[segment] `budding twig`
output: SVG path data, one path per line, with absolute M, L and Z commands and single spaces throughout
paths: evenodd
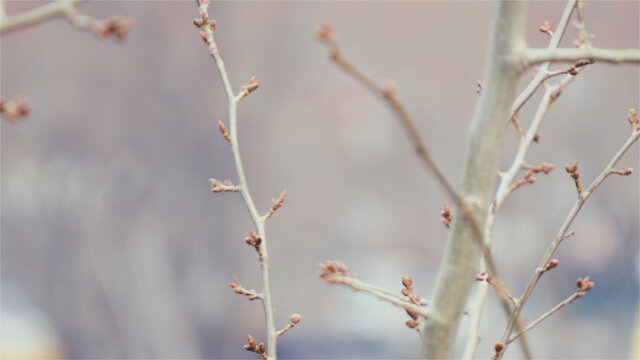
M 278 331 L 277 335 L 278 337 L 285 333 L 286 332 L 300 322 L 301 318 L 302 317 L 298 314 L 296 313 L 292 315 L 290 319 L 290 323 L 285 326 L 284 328 L 279 331 Z
M 282 206 L 285 200 L 287 192 L 283 191 L 280 196 L 277 200 L 274 200 L 274 203 L 272 207 L 268 213 L 263 217 L 263 222 L 267 220 L 274 214 L 276 210 Z
M 554 307 L 542 315 L 537 319 L 527 326 L 520 332 L 513 335 L 509 338 L 508 343 L 515 341 L 518 337 L 532 329 L 540 323 L 562 308 L 569 304 L 575 300 L 585 295 L 587 291 L 593 288 L 595 284 L 589 281 L 588 275 L 584 280 L 580 277 L 577 281 L 577 287 L 576 292 L 563 301 L 558 304 Z
M 381 300 L 402 308 L 409 312 L 422 316 L 423 318 L 427 318 L 428 314 L 426 310 L 422 305 L 426 304 L 418 297 L 419 305 L 400 296 L 394 295 L 390 292 L 365 283 L 357 279 L 357 275 L 349 272 L 346 265 L 338 261 L 328 261 L 321 265 L 321 277 L 327 282 L 331 284 L 339 284 L 348 286 L 354 290 L 363 292 L 374 296 Z

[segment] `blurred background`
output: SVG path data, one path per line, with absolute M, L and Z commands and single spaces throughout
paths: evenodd
M 31 100 L 32 113 L 26 121 L 1 124 L 1 264 L 3 349 L 41 345 L 50 358 L 257 358 L 243 349 L 248 334 L 265 341 L 262 307 L 235 294 L 226 284 L 236 275 L 246 288 L 261 288 L 257 254 L 242 241 L 253 225 L 238 193 L 210 194 L 209 178 L 237 180 L 231 154 L 215 124 L 227 120 L 226 100 L 217 70 L 191 21 L 198 15 L 194 1 L 92 1 L 78 4 L 78 10 L 101 19 L 116 15 L 135 18 L 136 25 L 123 43 L 102 40 L 58 18 L 1 35 L 1 98 L 24 96 Z M 216 38 L 235 90 L 255 74 L 261 86 L 239 106 L 240 144 L 250 188 L 261 212 L 266 212 L 282 190 L 288 190 L 287 202 L 267 223 L 277 327 L 284 326 L 293 312 L 302 314 L 302 322 L 278 341 L 282 358 L 413 358 L 419 354 L 419 335 L 405 326 L 405 311 L 320 280 L 318 264 L 328 259 L 341 260 L 364 281 L 399 292 L 403 275 L 411 275 L 419 295 L 429 298 L 448 234 L 439 216 L 448 198 L 418 160 L 389 107 L 329 62 L 327 49 L 313 37 L 320 24 L 331 25 L 345 57 L 378 83 L 391 80 L 439 166 L 453 184 L 459 185 L 468 127 L 477 98 L 475 81 L 482 78 L 493 5 L 487 2 L 213 2 L 209 14 L 218 21 Z M 574 292 L 576 278 L 590 275 L 597 287 L 537 327 L 528 336 L 535 358 L 619 358 L 628 356 L 638 304 L 639 176 L 610 177 L 587 202 L 571 229 L 576 232 L 556 253 L 560 266 L 542 278 L 522 316 L 531 321 Z M 512 194 L 498 215 L 493 249 L 504 279 L 515 294 L 520 294 L 576 199 L 575 186 L 562 167 L 578 161 L 583 185 L 591 182 L 631 133 L 626 111 L 639 105 L 639 66 L 596 64 L 585 69 L 553 105 L 527 158 L 530 164 L 554 163 L 559 169 Z M 586 19 L 595 46 L 611 48 L 639 47 L 638 2 L 586 2 Z M 549 38 L 537 30 L 547 19 L 555 29 L 565 2 L 530 2 L 527 20 L 527 42 L 532 46 L 545 47 Z M 478 357 L 489 357 L 507 322 L 495 295 L 489 295 L 483 317 Z M 518 143 L 516 130 L 508 127 L 502 169 L 510 164 Z M 44 3 L 8 1 L 7 13 L 14 14 Z M 637 143 L 618 166 L 639 168 Z M 539 93 L 522 111 L 521 124 L 526 127 L 540 97 Z M 577 30 L 569 28 L 562 43 L 570 47 Z M 457 355 L 461 355 L 467 322 L 462 323 Z M 521 357 L 519 346 L 512 346 L 506 357 Z

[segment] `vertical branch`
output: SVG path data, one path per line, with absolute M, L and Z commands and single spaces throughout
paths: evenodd
M 499 1 L 495 6 L 491 35 L 490 50 L 485 71 L 483 93 L 476 107 L 470 129 L 462 187 L 463 201 L 473 209 L 476 222 L 482 224 L 486 216 L 491 200 L 496 180 L 496 173 L 501 151 L 506 121 L 510 118 L 510 106 L 513 101 L 520 70 L 518 64 L 519 54 L 526 46 L 524 39 L 525 6 L 524 2 Z M 454 224 L 438 275 L 431 303 L 433 312 L 437 315 L 427 321 L 423 333 L 422 357 L 430 358 L 450 358 L 460 318 L 476 276 L 483 251 L 474 238 L 471 222 L 465 218 L 459 218 Z
M 275 360 L 277 356 L 276 342 L 278 334 L 275 328 L 272 300 L 269 261 L 265 228 L 266 217 L 260 216 L 253 200 L 247 184 L 239 148 L 237 125 L 237 106 L 239 101 L 251 91 L 258 87 L 254 80 L 252 85 L 247 90 L 243 90 L 238 96 L 234 95 L 226 69 L 214 39 L 215 20 L 209 20 L 208 11 L 209 0 L 198 0 L 200 18 L 193 22 L 200 28 L 203 39 L 208 46 L 209 53 L 215 61 L 220 74 L 228 101 L 230 130 L 228 136 L 224 136 L 230 143 L 239 182 L 238 189 L 250 214 L 252 220 L 257 230 L 257 237 L 261 239 L 259 253 L 262 276 L 263 290 L 260 298 L 263 304 L 267 334 L 267 348 L 265 356 Z M 223 124 L 220 129 L 225 129 Z

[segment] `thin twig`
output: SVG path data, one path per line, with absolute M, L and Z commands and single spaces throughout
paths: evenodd
M 548 49 L 530 48 L 525 50 L 523 58 L 523 63 L 525 67 L 530 67 L 537 64 L 550 61 L 565 62 L 573 62 L 581 60 L 591 60 L 599 62 L 604 62 L 617 64 L 622 63 L 632 63 L 636 64 L 640 63 L 640 49 L 612 49 L 592 48 L 568 48 Z
M 382 291 L 376 287 L 363 282 L 355 277 L 345 276 L 335 276 L 332 283 L 346 285 L 354 290 L 366 293 L 374 296 L 383 301 L 402 308 L 408 311 L 414 312 L 419 315 L 425 318 L 431 315 L 427 311 L 423 306 L 419 306 L 411 302 L 400 296 L 391 294 L 389 291 Z
M 13 15 L 6 15 L 2 20 L 0 27 L 0 32 L 9 31 L 21 27 L 31 25 L 36 23 L 61 14 L 67 9 L 71 7 L 80 0 L 57 0 L 27 11 Z
M 539 324 L 541 322 L 556 312 L 560 309 L 569 304 L 581 296 L 576 292 L 560 303 L 542 315 L 536 320 L 527 326 L 520 332 L 511 336 L 506 344 L 509 344 L 514 341 L 520 336 L 529 331 Z
M 267 347 L 265 356 L 273 360 L 277 359 L 277 333 L 275 328 L 272 301 L 272 293 L 270 280 L 269 261 L 265 228 L 265 219 L 259 213 L 252 199 L 246 179 L 239 149 L 237 126 L 237 104 L 244 97 L 242 93 L 236 96 L 232 89 L 228 75 L 214 39 L 215 20 L 209 20 L 208 10 L 209 0 L 197 0 L 199 8 L 200 19 L 196 19 L 195 24 L 200 27 L 202 36 L 209 49 L 209 53 L 215 61 L 223 82 L 228 101 L 229 115 L 229 128 L 230 145 L 233 155 L 239 183 L 237 187 L 249 212 L 261 242 L 259 251 L 262 276 L 263 289 L 261 298 L 264 310 L 267 334 Z

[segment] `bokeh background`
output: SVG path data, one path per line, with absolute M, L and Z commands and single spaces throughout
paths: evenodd
M 210 194 L 209 177 L 236 180 L 231 154 L 215 125 L 226 118 L 226 100 L 217 71 L 191 21 L 198 15 L 194 1 L 92 1 L 80 4 L 77 9 L 98 19 L 118 15 L 135 18 L 136 25 L 124 43 L 101 40 L 59 18 L 1 35 L 1 98 L 23 95 L 31 100 L 32 114 L 25 122 L 2 122 L 2 182 L 1 257 L 3 348 L 40 343 L 67 358 L 256 358 L 243 349 L 247 333 L 264 340 L 262 307 L 231 292 L 226 283 L 237 276 L 247 288 L 261 288 L 256 253 L 242 242 L 252 225 L 238 194 Z M 258 207 L 265 212 L 284 188 L 289 192 L 286 203 L 268 223 L 277 325 L 284 326 L 293 312 L 300 312 L 303 321 L 279 340 L 279 351 L 282 358 L 410 358 L 418 356 L 419 336 L 404 325 L 405 312 L 363 294 L 322 282 L 317 264 L 328 259 L 341 259 L 363 280 L 399 292 L 401 275 L 412 275 L 417 292 L 429 298 L 447 235 L 439 214 L 448 199 L 414 155 L 406 137 L 386 105 L 330 63 L 326 48 L 313 37 L 319 24 L 331 25 L 346 57 L 378 83 L 391 80 L 437 162 L 451 182 L 459 185 L 468 126 L 477 98 L 475 88 L 484 68 L 492 5 L 488 2 L 214 2 L 209 13 L 219 22 L 216 37 L 235 90 L 256 74 L 261 87 L 239 106 L 240 143 L 249 183 Z M 546 321 L 529 334 L 534 356 L 541 358 L 626 358 L 638 304 L 639 177 L 611 177 L 589 200 L 571 229 L 577 233 L 557 251 L 560 266 L 542 278 L 523 315 L 532 320 L 574 292 L 576 278 L 589 274 L 597 287 Z M 506 282 L 519 295 L 576 198 L 574 184 L 561 167 L 578 161 L 585 185 L 597 175 L 628 136 L 627 110 L 639 104 L 639 71 L 636 65 L 595 64 L 584 70 L 553 105 L 527 158 L 530 163 L 552 162 L 560 168 L 512 194 L 498 215 L 493 250 Z M 638 2 L 591 1 L 586 3 L 586 16 L 595 46 L 614 48 L 639 47 Z M 536 29 L 547 20 L 555 27 L 565 2 L 530 2 L 526 35 L 530 46 L 546 46 L 548 38 Z M 507 321 L 493 293 L 485 306 L 478 357 L 488 358 Z M 508 128 L 502 170 L 510 164 L 518 142 L 514 128 Z M 44 3 L 7 1 L 6 8 L 10 15 Z M 618 166 L 639 168 L 637 143 Z M 540 94 L 524 108 L 520 121 L 527 126 Z M 578 34 L 570 27 L 563 43 L 569 47 Z M 468 323 L 461 323 L 459 356 Z M 517 345 L 506 354 L 513 358 L 521 355 Z

